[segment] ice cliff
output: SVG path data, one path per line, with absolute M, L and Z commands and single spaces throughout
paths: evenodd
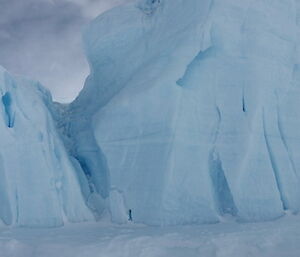
M 176 224 L 216 222 L 224 215 L 229 214 L 245 221 L 274 219 L 283 215 L 286 209 L 298 213 L 300 206 L 299 159 L 300 119 L 298 110 L 299 94 L 299 3 L 293 0 L 255 1 L 219 0 L 163 0 L 159 1 L 141 1 L 115 9 L 95 19 L 84 33 L 85 50 L 91 67 L 91 73 L 82 92 L 70 107 L 72 113 L 70 133 L 78 144 L 77 155 L 93 159 L 95 146 L 104 158 L 100 192 L 105 182 L 106 194 L 110 196 L 110 205 L 113 219 L 120 222 L 130 208 L 135 221 L 150 224 Z M 96 165 L 90 165 L 92 171 Z M 91 142 L 87 142 L 87 134 Z
M 90 214 L 83 202 L 87 205 L 97 219 L 105 209 L 109 210 L 112 220 L 119 223 L 127 222 L 129 209 L 134 222 L 156 225 L 167 225 L 217 222 L 230 215 L 241 221 L 262 221 L 280 217 L 287 211 L 298 213 L 300 208 L 300 114 L 298 106 L 300 101 L 299 44 L 300 1 L 294 0 L 141 0 L 111 10 L 95 19 L 84 31 L 84 44 L 91 71 L 83 90 L 74 102 L 67 106 L 49 107 L 56 123 L 57 132 L 48 128 L 54 126 L 46 107 L 34 120 L 23 120 L 39 131 L 45 131 L 44 138 L 51 147 L 43 152 L 38 138 L 31 139 L 22 132 L 15 141 L 23 151 L 28 165 L 38 159 L 38 165 L 53 165 L 53 170 L 33 165 L 31 169 L 25 168 L 26 180 L 32 187 L 27 187 L 20 174 L 17 180 L 24 192 L 18 192 L 5 184 L 0 186 L 2 200 L 15 206 L 21 195 L 27 198 L 40 172 L 45 171 L 39 179 L 47 181 L 51 194 L 46 194 L 49 199 L 37 198 L 41 204 L 50 203 L 55 205 L 53 216 L 60 217 L 57 213 L 66 212 L 72 207 L 71 220 L 90 219 Z M 10 137 L 18 118 L 9 96 L 4 89 L 2 93 L 3 111 L 3 128 Z M 2 162 L 9 162 L 14 154 L 1 147 Z M 24 160 L 23 155 L 12 160 L 10 165 L 26 166 L 17 159 Z M 15 169 L 7 167 L 4 172 L 7 182 Z M 27 206 L 23 212 L 33 214 L 37 201 L 33 207 Z M 40 184 L 35 188 L 43 194 L 47 189 Z M 10 211 L 0 211 L 2 217 L 11 216 Z M 43 208 L 39 208 L 40 216 L 43 223 Z M 31 107 L 28 113 L 35 113 L 37 108 Z M 37 100 L 44 107 L 45 101 Z M 56 176 L 60 182 L 57 189 Z M 59 218 L 53 224 L 62 222 Z
M 56 126 L 53 120 L 49 107 L 52 101 L 49 93 L 36 82 L 12 76 L 0 66 L 0 140 L 1 144 L 0 153 L 0 218 L 6 225 L 27 226 L 46 226 L 50 227 L 62 225 L 66 222 L 76 222 L 94 219 L 92 213 L 86 206 L 73 165 L 65 150 L 62 142 L 56 131 Z

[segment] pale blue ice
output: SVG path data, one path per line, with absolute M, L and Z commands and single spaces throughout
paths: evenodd
M 0 111 L 4 121 L 0 123 L 0 205 L 0 216 L 4 223 L 28 226 L 58 226 L 65 222 L 101 219 L 106 212 L 114 223 L 126 223 L 131 209 L 133 222 L 151 225 L 171 225 L 219 222 L 229 216 L 239 221 L 263 221 L 282 217 L 287 211 L 298 213 L 300 208 L 300 115 L 299 28 L 300 2 L 292 0 L 256 1 L 248 0 L 140 0 L 113 9 L 97 17 L 85 30 L 83 36 L 85 50 L 91 71 L 82 91 L 74 102 L 69 105 L 53 104 L 49 94 L 38 83 L 20 80 L 1 70 L 0 87 L 1 104 Z

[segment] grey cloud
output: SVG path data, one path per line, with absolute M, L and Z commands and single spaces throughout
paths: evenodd
M 103 12 L 115 6 L 128 2 L 132 1 L 134 0 L 108 0 L 104 1 L 98 0 L 67 0 L 73 3 L 75 3 L 82 7 L 82 11 L 85 16 L 88 17 L 93 17 L 97 16 L 100 12 Z
M 85 79 L 88 73 L 88 66 L 82 51 L 81 38 L 81 32 L 83 27 L 97 14 L 118 4 L 125 2 L 127 0 L 25 0 L 0 0 L 0 64 L 12 72 L 39 80 L 47 87 L 50 88 L 55 99 L 64 102 L 72 100 L 77 94 L 82 87 Z

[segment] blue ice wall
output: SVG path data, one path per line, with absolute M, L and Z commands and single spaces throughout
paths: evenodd
M 130 208 L 135 221 L 150 224 L 185 224 L 218 222 L 223 215 L 231 215 L 242 221 L 257 221 L 273 219 L 283 215 L 287 209 L 297 213 L 300 207 L 299 166 L 300 153 L 297 147 L 300 136 L 298 113 L 299 89 L 299 32 L 299 5 L 297 1 L 289 0 L 262 1 L 208 0 L 163 0 L 159 1 L 140 1 L 114 9 L 98 17 L 89 25 L 84 34 L 85 50 L 92 70 L 80 95 L 70 106 L 72 117 L 70 124 L 73 140 L 77 145 L 77 153 L 88 153 L 88 145 L 101 150 L 101 161 L 106 168 L 94 172 L 100 174 L 105 171 L 106 177 L 98 180 L 108 188 L 109 206 L 113 219 L 118 222 L 125 221 L 124 217 Z M 94 138 L 89 144 L 86 138 Z M 88 117 L 83 123 L 82 116 Z
M 14 77 L 0 69 L 0 117 L 4 117 L 0 123 L 0 205 L 0 218 L 6 224 L 25 226 L 61 226 L 67 221 L 77 222 L 101 218 L 106 209 L 115 223 L 128 223 L 129 209 L 133 222 L 154 225 L 168 225 L 210 223 L 218 222 L 229 215 L 240 221 L 262 221 L 282 217 L 287 211 L 298 213 L 300 208 L 300 113 L 299 24 L 300 4 L 294 0 L 241 0 L 139 0 L 129 4 L 115 8 L 97 17 L 86 29 L 83 36 L 85 50 L 91 69 L 83 90 L 71 105 L 53 104 L 49 95 L 38 83 Z
M 14 77 L 0 67 L 0 94 L 1 98 L 0 111 L 0 117 L 4 117 L 0 121 L 0 219 L 4 224 L 15 226 L 48 227 L 60 226 L 67 222 L 77 222 L 89 220 L 94 220 L 94 216 L 86 204 L 74 167 L 56 130 L 55 124 L 49 109 L 52 101 L 49 93 L 36 82 Z

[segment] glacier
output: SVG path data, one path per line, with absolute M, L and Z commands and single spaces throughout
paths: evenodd
M 37 82 L 10 75 L 7 71 L 0 67 L 0 94 L 1 98 L 0 107 L 0 139 L 1 143 L 0 154 L 0 219 L 5 225 L 39 227 L 49 227 L 60 226 L 67 222 L 77 222 L 94 220 L 94 216 L 91 211 L 86 205 L 74 167 L 56 130 L 56 126 L 49 107 L 52 102 L 50 94 Z
M 84 48 L 91 71 L 79 96 L 69 105 L 53 103 L 49 94 L 36 83 L 16 79 L 1 70 L 2 122 L 0 126 L 2 146 L 0 152 L 0 201 L 5 208 L 0 209 L 0 217 L 6 224 L 46 226 L 60 226 L 66 221 L 98 220 L 108 212 L 112 221 L 120 224 L 128 222 L 128 214 L 131 210 L 133 222 L 151 225 L 178 225 L 220 222 L 230 216 L 241 222 L 272 220 L 283 216 L 287 212 L 298 213 L 300 209 L 300 116 L 298 109 L 300 99 L 299 46 L 300 2 L 296 0 L 150 0 L 139 0 L 115 8 L 99 16 L 88 25 L 83 34 Z
M 263 1 L 206 0 L 198 1 L 165 0 L 161 1 L 140 1 L 114 9 L 94 20 L 84 32 L 85 51 L 91 67 L 91 73 L 82 92 L 70 106 L 71 118 L 69 134 L 77 144 L 77 154 L 93 159 L 90 151 L 96 144 L 104 159 L 106 188 L 114 193 L 110 203 L 113 220 L 120 222 L 124 221 L 124 213 L 130 209 L 135 221 L 153 225 L 165 225 L 219 222 L 223 216 L 231 215 L 242 221 L 258 221 L 274 219 L 282 216 L 288 210 L 296 214 L 300 209 L 299 164 L 299 115 L 296 108 L 299 97 L 298 76 L 299 44 L 299 5 L 297 1 Z M 84 140 L 88 134 L 92 142 Z

